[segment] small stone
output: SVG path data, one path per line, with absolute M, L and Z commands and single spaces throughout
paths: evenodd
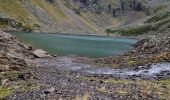
M 3 86 L 7 83 L 8 79 L 4 79 L 3 81 L 2 79 L 1 85 Z
M 52 87 L 44 91 L 45 94 L 48 94 L 54 92 L 56 90 L 55 87 Z
M 0 71 L 6 71 L 10 70 L 10 66 L 8 65 L 0 65 Z

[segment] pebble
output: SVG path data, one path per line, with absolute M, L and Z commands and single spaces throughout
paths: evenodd
M 56 90 L 55 87 L 52 87 L 44 91 L 45 94 L 48 94 L 54 92 Z

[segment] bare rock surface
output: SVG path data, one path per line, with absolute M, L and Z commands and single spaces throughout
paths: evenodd
M 41 49 L 38 49 L 33 52 L 33 53 L 36 57 L 40 58 L 51 57 L 47 52 Z
M 22 67 L 27 66 L 26 59 L 34 58 L 33 57 L 33 55 L 31 51 L 30 50 L 30 46 L 25 45 L 17 40 L 10 34 L 6 33 L 2 31 L 0 31 L 0 71 L 4 71 L 14 69 L 18 70 L 19 69 Z

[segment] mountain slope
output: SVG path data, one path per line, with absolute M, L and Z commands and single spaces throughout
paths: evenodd
M 170 1 L 168 0 L 146 0 L 146 5 L 150 8 L 147 10 L 150 10 L 148 14 L 148 16 L 146 16 L 140 19 L 129 24 L 125 24 L 120 27 L 116 28 L 112 28 L 108 27 L 106 30 L 107 33 L 111 33 L 111 35 L 115 34 L 124 35 L 142 35 L 142 34 L 153 35 L 150 33 L 159 33 L 165 30 L 170 27 Z
M 36 25 L 36 28 L 44 31 L 53 32 L 57 31 L 60 32 L 62 31 L 63 33 L 66 29 L 66 31 L 79 30 L 85 31 L 85 29 L 92 31 L 94 30 L 92 26 L 92 29 L 89 24 L 82 21 L 79 17 L 74 14 L 74 16 L 72 19 L 71 13 L 73 16 L 73 12 L 65 12 L 69 10 L 66 8 L 65 7 L 61 1 L 61 3 L 57 1 L 55 4 L 52 4 L 44 0 L 21 0 L 23 1 L 15 0 L 1 0 L 0 7 L 0 18 L 4 18 L 4 19 L 8 18 L 14 20 L 16 21 L 14 22 L 20 23 L 22 27 L 27 25 L 28 26 L 33 29 Z M 63 8 L 65 9 L 64 12 L 60 9 L 64 9 Z M 3 25 L 3 30 L 5 26 Z M 74 17 L 76 17 L 76 21 L 75 19 Z M 12 25 L 10 26 L 15 26 L 13 25 Z M 70 16 L 67 16 L 68 15 Z M 17 28 L 17 25 L 16 26 Z M 70 30 L 71 29 L 73 30 Z
M 138 11 L 141 9 L 142 5 L 138 1 L 132 0 L 119 1 L 117 0 L 106 0 L 108 1 L 100 0 L 89 0 L 85 1 L 81 0 L 73 1 L 75 0 L 0 0 L 0 25 L 3 30 L 22 31 L 22 30 L 26 31 L 30 31 L 32 30 L 37 31 L 50 32 L 71 33 L 83 33 L 87 34 L 92 33 L 104 33 L 106 27 L 118 27 L 124 24 L 124 23 L 128 23 L 131 21 L 131 17 L 136 15 L 138 16 L 136 20 L 140 18 L 145 16 L 145 15 L 142 11 Z M 132 1 L 137 3 L 136 4 L 135 6 L 131 7 Z M 130 11 L 130 16 L 126 16 Z M 127 9 L 129 10 L 125 10 L 125 8 Z

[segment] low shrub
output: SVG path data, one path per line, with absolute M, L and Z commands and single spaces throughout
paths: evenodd
M 116 30 L 108 29 L 106 29 L 106 33 L 120 33 L 122 35 L 139 35 L 149 32 L 151 29 L 152 31 L 152 26 L 150 25 L 144 25 L 142 26 L 129 28 Z
M 151 25 L 142 25 L 144 26 L 134 27 L 136 28 L 131 28 L 120 30 L 120 33 L 123 35 L 140 35 L 148 32 L 152 30 L 153 29 Z

